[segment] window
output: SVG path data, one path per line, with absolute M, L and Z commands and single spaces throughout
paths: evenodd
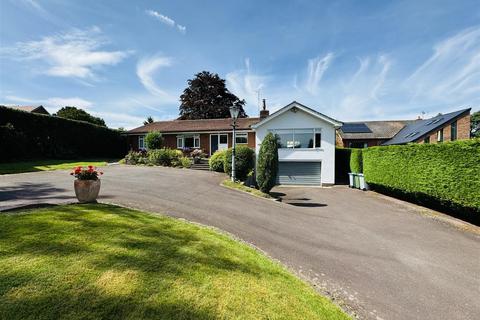
M 145 140 L 144 141 L 145 137 L 146 136 L 139 136 L 138 139 L 138 149 L 142 150 L 146 149 Z
M 199 148 L 200 146 L 200 140 L 199 136 L 177 136 L 177 148 Z
M 296 149 L 306 149 L 321 148 L 321 129 L 278 129 L 271 131 L 279 137 L 279 148 Z
M 455 121 L 451 123 L 451 141 L 457 140 L 457 121 Z
M 320 148 L 321 146 L 321 133 L 315 133 L 315 148 Z
M 443 142 L 443 129 L 444 128 L 440 129 L 437 133 L 437 142 Z
M 223 134 L 219 135 L 219 143 L 222 144 L 227 144 L 228 142 L 228 135 L 226 134 Z
M 183 149 L 183 136 L 179 137 L 177 137 L 177 148 L 181 149 L 182 147 Z
M 349 148 L 366 148 L 368 147 L 368 143 L 366 142 L 358 141 L 354 141 L 356 142 L 349 142 Z
M 430 136 L 428 136 L 424 138 L 424 143 L 430 143 Z
M 246 133 L 237 133 L 236 132 L 235 137 L 236 144 L 247 144 L 248 142 L 248 134 Z

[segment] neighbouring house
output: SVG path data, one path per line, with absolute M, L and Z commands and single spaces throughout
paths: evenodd
M 335 130 L 343 124 L 297 102 L 293 102 L 270 115 L 265 105 L 258 118 L 242 118 L 237 120 L 236 137 L 236 143 L 247 145 L 258 152 L 263 139 L 268 132 L 277 133 L 280 139 L 278 184 L 299 184 L 310 185 L 333 184 L 335 179 L 334 174 L 335 152 Z M 131 130 L 127 132 L 129 147 L 134 150 L 145 149 L 145 136 L 148 132 L 155 131 L 161 132 L 164 139 L 164 146 L 168 148 L 179 148 L 201 149 L 208 155 L 212 155 L 215 151 L 232 147 L 232 135 L 231 118 L 223 119 L 179 120 L 154 122 Z
M 470 108 L 444 114 L 440 114 L 432 118 L 427 119 L 388 121 L 346 122 L 337 132 L 337 146 L 357 148 L 363 148 L 381 145 L 391 145 L 413 143 L 433 143 L 466 139 L 470 139 Z
M 327 185 L 334 184 L 335 178 L 335 130 L 341 127 L 342 123 L 312 109 L 294 101 L 252 126 L 256 135 L 256 153 L 258 154 L 260 145 L 265 136 L 270 132 L 277 134 L 279 138 L 279 169 L 277 179 L 277 184 L 294 185 Z
M 27 112 L 40 114 L 49 115 L 51 114 L 41 105 L 39 106 L 15 106 L 9 105 L 11 106 L 5 106 L 7 107 Z

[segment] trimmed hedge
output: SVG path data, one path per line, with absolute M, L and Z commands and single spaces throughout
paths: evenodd
M 241 181 L 245 181 L 250 171 L 254 169 L 255 163 L 255 151 L 247 146 L 241 145 L 236 146 L 235 162 L 236 175 L 236 179 Z M 231 176 L 232 164 L 232 153 L 233 149 L 229 148 L 225 153 L 224 168 L 225 173 Z
M 362 150 L 364 149 L 359 149 L 353 148 L 355 149 L 351 149 L 351 153 L 349 165 L 350 165 L 350 172 L 355 173 L 363 173 L 363 165 Z
M 222 172 L 224 172 L 224 164 L 225 160 L 226 150 L 218 150 L 210 157 L 209 162 L 209 167 L 211 171 Z
M 1 154 L 0 161 L 6 161 L 26 159 L 59 158 L 105 157 L 110 158 L 122 157 L 128 151 L 125 137 L 118 131 L 95 125 L 86 122 L 39 114 L 35 114 L 0 106 L 0 146 Z
M 348 173 L 352 171 L 350 171 L 350 165 L 351 149 L 347 148 L 341 148 L 337 147 L 335 150 L 335 184 L 348 184 L 349 180 Z
M 472 214 L 480 214 L 480 139 L 460 141 L 433 144 L 416 144 L 397 146 L 374 147 L 363 150 L 363 167 L 366 180 L 370 187 L 378 191 L 395 195 L 424 205 L 441 209 L 447 209 L 466 217 L 473 217 Z

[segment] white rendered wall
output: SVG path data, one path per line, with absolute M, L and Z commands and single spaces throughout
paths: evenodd
M 255 129 L 256 135 L 256 147 L 255 149 L 257 156 L 259 151 L 261 143 L 270 130 L 281 129 L 321 129 L 321 148 L 317 149 L 279 149 L 279 161 L 322 161 L 321 176 L 322 184 L 334 184 L 335 180 L 335 129 L 332 124 L 307 113 L 297 108 L 295 112 L 289 110 L 265 123 L 265 124 Z

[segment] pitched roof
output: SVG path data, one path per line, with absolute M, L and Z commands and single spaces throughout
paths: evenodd
M 49 112 L 42 106 L 22 106 L 8 105 L 4 107 L 7 107 L 18 110 L 27 112 L 36 113 L 49 114 Z
M 414 120 L 392 120 L 390 121 L 375 121 L 353 122 L 345 122 L 343 126 L 340 128 L 339 133 L 342 139 L 390 139 L 394 137 L 397 133 L 409 123 Z M 358 132 L 359 130 L 351 130 L 349 129 L 360 127 L 361 124 L 364 124 L 369 130 L 361 130 L 363 132 Z
M 435 131 L 442 127 L 446 124 L 465 114 L 470 112 L 470 108 L 464 109 L 445 114 L 440 114 L 435 117 L 423 120 L 416 120 L 410 123 L 397 133 L 393 138 L 387 141 L 382 145 L 404 144 L 416 141 L 422 137 Z
M 294 101 L 289 104 L 283 107 L 272 114 L 266 118 L 254 125 L 253 124 L 253 128 L 256 128 L 268 122 L 278 116 L 293 108 L 298 108 L 313 116 L 321 119 L 337 127 L 341 126 L 342 122 L 338 121 L 319 112 L 295 101 Z
M 128 131 L 129 134 L 144 133 L 154 131 L 159 131 L 162 133 L 187 132 L 217 131 L 228 131 L 232 130 L 231 124 L 232 118 L 225 118 L 223 119 L 210 119 L 188 120 L 183 120 L 161 121 L 151 123 Z M 260 121 L 260 118 L 239 118 L 237 121 L 237 130 L 250 130 L 252 125 Z

